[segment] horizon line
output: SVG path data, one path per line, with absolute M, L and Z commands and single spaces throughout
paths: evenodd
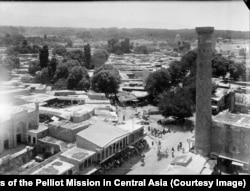
M 195 30 L 196 27 L 192 28 L 178 28 L 174 29 L 162 28 L 152 28 L 134 27 L 118 27 L 114 26 L 110 27 L 81 27 L 63 26 L 33 26 L 15 25 L 1 25 L 0 23 L 0 27 L 19 27 L 36 28 L 64 28 L 81 29 L 109 29 L 113 28 L 120 29 L 147 29 L 164 30 Z M 214 27 L 214 30 L 217 31 L 227 31 L 244 32 L 250 32 L 250 30 L 246 30 L 226 29 L 218 29 Z M 208 26 L 196 26 L 199 27 L 208 27 Z M 214 26 L 210 26 L 209 27 L 213 27 Z

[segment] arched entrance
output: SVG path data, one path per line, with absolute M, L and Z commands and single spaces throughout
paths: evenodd
M 17 127 L 16 140 L 17 144 L 19 144 L 23 143 L 22 138 L 23 134 L 25 130 L 25 123 L 23 122 L 19 122 L 18 126 Z

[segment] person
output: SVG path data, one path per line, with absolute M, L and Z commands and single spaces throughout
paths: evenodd
M 158 144 L 159 145 L 161 145 L 161 141 L 159 139 Z
M 180 146 L 180 150 L 182 147 L 182 142 L 180 142 L 179 144 Z
M 174 147 L 172 147 L 172 158 L 174 158 Z
M 144 158 L 141 158 L 142 165 L 145 165 L 145 162 Z

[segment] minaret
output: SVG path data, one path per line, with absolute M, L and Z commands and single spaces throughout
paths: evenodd
M 208 155 L 211 150 L 211 143 L 212 113 L 211 108 L 212 86 L 212 66 L 211 62 L 212 58 L 212 34 L 215 28 L 211 27 L 197 27 L 196 31 L 198 35 L 198 50 L 197 61 L 196 84 L 196 116 L 195 139 L 195 151 L 204 156 Z

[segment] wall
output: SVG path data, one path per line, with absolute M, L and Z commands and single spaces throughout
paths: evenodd
M 250 155 L 250 130 L 249 128 L 239 127 L 234 126 L 220 123 L 216 122 L 213 122 L 212 135 L 212 151 L 217 152 L 224 152 L 234 157 L 240 158 L 243 160 L 249 161 Z

